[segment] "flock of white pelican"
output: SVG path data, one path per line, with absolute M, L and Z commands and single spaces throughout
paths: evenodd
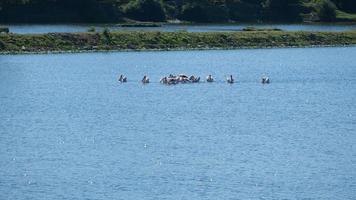
M 199 83 L 200 81 L 200 77 L 197 77 L 193 75 L 189 76 L 188 76 L 184 74 L 175 75 L 171 74 L 168 76 L 162 77 L 159 82 L 163 84 L 169 85 L 173 85 L 181 83 Z M 261 79 L 261 83 L 264 84 L 268 84 L 271 82 L 270 81 L 269 77 L 265 76 L 264 75 Z M 118 80 L 120 83 L 124 83 L 127 82 L 127 77 L 123 75 L 120 75 Z M 146 84 L 150 83 L 150 80 L 148 76 L 146 75 L 144 75 L 143 79 L 140 81 L 144 84 Z M 235 81 L 232 75 L 231 75 L 226 78 L 226 82 L 230 84 L 233 84 Z M 206 82 L 208 82 L 210 83 L 215 81 L 214 77 L 212 75 L 208 75 L 206 78 Z

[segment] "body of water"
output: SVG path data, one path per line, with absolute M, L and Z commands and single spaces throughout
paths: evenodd
M 114 25 L 110 25 L 106 26 L 93 24 L 94 25 L 76 24 L 50 25 L 27 25 L 2 25 L 9 27 L 11 32 L 15 33 L 26 34 L 32 34 L 56 32 L 85 32 L 91 27 L 95 27 L 97 31 L 103 31 L 104 27 L 107 27 L 111 30 L 138 30 L 161 31 L 166 31 L 170 32 L 177 31 L 200 32 L 217 32 L 236 31 L 240 31 L 244 28 L 248 26 L 263 28 L 277 28 L 288 31 L 329 31 L 334 32 L 341 31 L 356 30 L 356 25 L 335 25 L 315 24 L 311 25 L 305 24 L 273 24 L 269 25 L 253 24 L 227 25 L 164 25 L 161 27 L 119 27 Z
M 356 198 L 356 68 L 356 47 L 340 48 L 264 49 L 243 50 L 97 53 L 30 55 L 0 55 L 0 199 L 170 199 L 314 199 L 351 200 Z M 157 83 L 160 77 L 170 73 L 184 73 L 202 76 L 213 74 L 217 81 L 213 83 L 185 84 L 167 86 Z M 265 73 L 271 78 L 272 84 L 262 85 L 259 78 Z M 139 81 L 145 73 L 149 75 L 153 83 L 142 85 Z M 226 84 L 224 78 L 232 73 L 238 81 L 234 84 Z M 118 84 L 117 79 L 120 73 L 127 75 L 128 83 Z

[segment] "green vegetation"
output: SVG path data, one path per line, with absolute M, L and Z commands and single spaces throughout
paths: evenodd
M 162 25 L 162 23 L 148 22 L 142 22 L 140 23 L 125 23 L 117 24 L 117 26 L 122 27 L 161 27 Z
M 338 17 L 338 12 L 351 14 L 356 12 L 355 0 L 0 0 L 0 23 L 85 23 L 108 23 L 145 21 L 156 22 L 163 22 L 169 20 L 178 20 L 192 22 L 264 22 L 300 22 L 304 20 L 313 21 L 336 21 L 345 19 L 356 22 L 354 18 L 348 16 Z
M 336 13 L 336 17 L 338 20 L 339 21 L 352 22 L 356 22 L 356 14 L 352 14 L 344 12 L 337 10 Z
M 7 27 L 0 27 L 0 33 L 9 33 L 9 28 Z
M 334 3 L 329 0 L 322 0 L 318 6 L 317 9 L 317 13 L 320 20 L 323 21 L 329 22 L 337 20 L 336 19 L 336 10 L 337 8 Z
M 112 32 L 105 30 L 101 33 L 57 33 L 25 35 L 17 34 L 0 34 L 0 52 L 5 53 L 45 52 L 62 51 L 87 51 L 110 50 L 139 50 L 194 49 L 208 49 L 221 48 L 225 49 L 242 48 L 282 47 L 328 46 L 331 45 L 356 45 L 356 31 L 340 32 L 301 32 L 265 31 L 232 32 L 222 33 L 200 33 L 178 32 Z
M 353 13 L 351 12 L 355 13 L 356 11 L 356 4 L 355 0 L 333 0 L 333 1 L 337 7 L 341 10 L 344 10 L 346 12 Z
M 112 39 L 110 31 L 108 28 L 105 28 L 103 31 L 102 35 L 103 35 L 106 41 L 106 43 L 111 43 Z
M 165 21 L 166 17 L 162 2 L 161 1 L 153 0 L 134 0 L 132 1 L 131 1 L 127 4 L 123 6 L 123 10 L 126 16 L 132 19 L 142 21 L 149 21 L 158 22 Z
M 275 28 L 262 28 L 252 27 L 248 26 L 250 27 L 246 27 L 241 30 L 244 31 L 282 31 L 281 29 Z
M 96 32 L 96 28 L 95 27 L 92 27 L 88 28 L 87 32 Z

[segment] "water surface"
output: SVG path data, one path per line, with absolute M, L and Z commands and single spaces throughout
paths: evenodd
M 356 86 L 356 47 L 343 48 L 268 49 L 217 51 L 132 52 L 32 55 L 0 55 L 0 199 L 216 199 L 355 199 L 356 192 Z M 218 82 L 189 85 L 164 86 L 158 83 L 159 77 L 170 73 L 184 73 L 205 76 L 212 73 Z M 239 81 L 231 86 L 223 81 L 228 74 L 233 74 Z M 268 74 L 273 82 L 269 85 L 260 85 L 261 74 Z M 116 80 L 120 73 L 127 75 L 130 82 L 120 85 Z M 138 82 L 147 73 L 153 82 L 144 86 Z
M 250 24 L 228 25 L 224 24 L 210 25 L 164 25 L 161 27 L 121 27 L 113 25 L 105 25 L 95 24 L 91 25 L 81 24 L 69 24 L 47 25 L 35 25 L 23 24 L 21 25 L 12 24 L 8 25 L 3 25 L 9 27 L 11 32 L 23 34 L 36 33 L 64 32 L 85 32 L 91 27 L 95 27 L 97 31 L 103 31 L 104 28 L 107 27 L 111 30 L 134 30 L 165 31 L 170 32 L 177 31 L 200 32 L 217 32 L 236 31 L 240 31 L 244 28 L 248 26 L 263 28 L 278 28 L 287 31 L 325 31 L 336 32 L 341 31 L 356 30 L 356 25 L 337 25 L 315 24 L 311 25 L 305 24 L 268 24 L 270 25 L 262 24 Z

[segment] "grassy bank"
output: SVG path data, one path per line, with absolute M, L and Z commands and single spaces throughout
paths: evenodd
M 352 45 L 356 45 L 356 31 L 340 32 L 294 32 L 272 31 L 257 31 L 237 32 L 215 33 L 166 32 L 128 32 L 123 32 L 85 33 L 61 33 L 39 34 L 28 35 L 12 34 L 0 34 L 0 53 L 52 52 L 57 51 L 89 51 L 112 50 L 144 50 L 148 49 L 153 50 L 178 49 L 213 49 L 220 48 L 224 49 L 243 48 L 291 47 L 322 46 L 331 46 Z

